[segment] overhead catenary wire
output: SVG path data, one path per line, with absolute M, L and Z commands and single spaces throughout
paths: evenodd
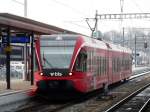
M 64 21 L 64 22 L 75 25 L 82 28 L 86 29 L 90 29 L 89 28 L 83 25 L 79 24 L 76 23 L 79 22 L 84 22 L 82 21 Z
M 88 15 L 84 13 L 79 10 L 78 10 L 75 8 L 65 3 L 61 2 L 57 0 L 50 0 L 60 5 L 72 10 L 74 12 L 80 15 L 84 16 L 88 16 Z
M 139 5 L 135 0 L 131 0 L 131 1 L 140 11 L 141 12 L 143 13 L 143 11 Z

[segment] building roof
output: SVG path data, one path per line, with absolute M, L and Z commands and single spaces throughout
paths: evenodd
M 30 19 L 18 16 L 12 14 L 4 13 L 0 13 L 0 27 L 4 26 L 5 27 L 9 26 L 9 27 L 13 29 L 27 31 L 31 31 L 38 34 L 56 34 L 65 32 L 68 33 L 72 34 L 76 34 L 78 33 L 74 32 L 64 29 L 54 26 L 50 25 L 40 22 Z

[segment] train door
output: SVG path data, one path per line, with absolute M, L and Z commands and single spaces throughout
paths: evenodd
M 114 71 L 115 65 L 114 57 L 114 53 L 112 52 L 111 51 L 110 58 L 110 64 L 109 62 L 110 66 L 110 69 L 109 67 L 110 71 L 109 73 L 111 82 L 112 84 L 114 80 L 114 73 L 115 75 Z
M 112 53 L 111 49 L 112 49 L 110 45 L 107 43 L 106 42 L 107 50 L 106 56 L 107 58 L 107 75 L 106 73 L 108 80 L 108 84 L 111 84 L 112 82 L 113 77 L 112 74 L 113 74 L 112 67 Z
M 93 83 L 94 85 L 93 86 L 95 90 L 97 87 L 97 72 L 96 65 L 97 67 L 96 61 L 96 57 L 95 59 L 96 55 L 96 49 L 94 47 L 94 50 L 92 52 L 92 64 L 93 68 L 92 66 L 93 76 Z
M 106 53 L 106 59 L 107 57 L 106 61 L 107 59 L 106 64 L 107 62 L 106 67 L 107 65 L 106 70 L 106 72 L 108 84 L 111 80 L 111 75 L 109 75 L 110 73 L 109 64 L 110 58 L 109 57 L 110 55 L 109 48 Z
M 96 83 L 97 85 L 96 81 L 97 83 L 96 78 L 97 74 L 96 76 L 96 72 L 95 68 L 96 70 L 95 64 L 94 55 L 97 55 L 95 54 L 94 53 L 94 49 L 90 48 L 86 50 L 88 50 L 88 56 L 87 63 L 88 61 L 87 66 L 87 78 L 86 76 L 87 80 L 88 85 L 87 83 L 88 86 L 88 89 L 91 90 L 96 89 L 97 86 Z

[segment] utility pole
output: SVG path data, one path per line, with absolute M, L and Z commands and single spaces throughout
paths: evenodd
M 27 0 L 24 0 L 24 3 L 21 2 L 16 0 L 11 0 L 19 4 L 24 6 L 24 17 L 27 17 Z
M 7 89 L 11 89 L 11 87 L 10 84 L 11 86 L 10 81 L 10 76 L 11 78 L 10 71 L 10 50 L 11 52 L 10 43 L 10 28 L 6 28 L 7 36 L 6 34 L 7 38 L 7 41 L 5 50 L 6 54 L 6 79 L 7 85 Z
M 30 36 L 31 36 L 31 85 L 34 85 L 34 70 L 33 72 L 34 64 L 34 56 L 33 58 L 34 52 L 34 33 L 32 32 Z
M 24 17 L 27 17 L 27 0 L 24 0 Z
M 123 13 L 123 10 L 124 0 L 120 0 L 120 3 L 121 13 Z
M 25 75 L 27 74 L 27 43 L 25 43 L 24 46 L 24 71 L 25 69 L 23 79 L 25 80 L 26 79 Z M 27 0 L 24 0 L 24 3 L 21 2 L 16 0 L 12 0 L 15 2 L 19 4 L 24 6 L 24 16 L 26 19 L 28 14 L 26 13 L 28 12 L 27 9 Z
M 96 33 L 96 38 L 98 38 L 98 21 L 97 14 L 98 16 L 98 11 L 96 9 L 95 20 L 95 29 L 94 29 Z M 94 34 L 94 31 L 93 32 Z
M 136 58 L 136 53 L 137 55 L 136 50 L 136 33 L 135 36 L 135 68 L 136 66 L 137 61 Z
M 124 26 L 123 28 L 123 32 L 121 33 L 123 33 L 122 38 L 123 36 L 123 48 L 124 46 Z
M 28 79 L 27 78 L 27 75 L 28 71 L 27 66 L 28 62 L 27 64 L 27 43 L 25 43 L 24 48 L 24 80 Z M 24 17 L 27 18 L 27 0 L 24 0 Z
M 123 14 L 123 12 L 124 0 L 120 0 L 120 2 L 121 14 Z M 122 36 L 123 42 L 123 48 L 124 46 L 124 26 L 123 28 Z M 123 21 L 123 17 L 121 15 L 121 24 Z

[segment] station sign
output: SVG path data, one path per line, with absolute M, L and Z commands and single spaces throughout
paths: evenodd
M 30 37 L 28 36 L 10 36 L 10 43 L 30 43 Z M 7 43 L 7 36 L 3 36 L 2 39 L 2 43 Z

